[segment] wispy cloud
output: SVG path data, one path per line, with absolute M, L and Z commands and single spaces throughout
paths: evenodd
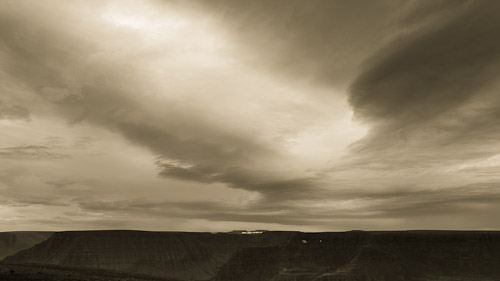
M 29 111 L 25 108 L 21 106 L 13 104 L 8 104 L 0 100 L 0 119 L 9 119 L 14 120 L 18 119 L 28 121 L 30 120 L 30 115 Z
M 69 157 L 68 155 L 63 154 L 55 152 L 45 146 L 39 146 L 32 145 L 28 146 L 22 146 L 12 147 L 0 148 L 0 157 L 4 158 L 21 159 L 43 160 L 46 159 L 59 159 Z

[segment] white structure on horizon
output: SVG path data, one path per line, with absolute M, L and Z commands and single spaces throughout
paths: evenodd
M 241 234 L 261 234 L 264 232 L 262 231 L 242 231 Z

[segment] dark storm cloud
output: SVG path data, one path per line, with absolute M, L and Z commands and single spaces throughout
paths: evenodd
M 321 193 L 315 183 L 315 178 L 295 178 L 288 175 L 279 175 L 279 173 L 269 172 L 258 170 L 250 170 L 238 167 L 222 168 L 215 169 L 213 166 L 201 166 L 183 167 L 175 164 L 163 162 L 160 160 L 156 162 L 161 169 L 160 175 L 165 177 L 183 180 L 188 180 L 206 183 L 212 183 L 216 182 L 225 183 L 232 187 L 243 189 L 250 191 L 257 191 L 275 199 L 289 199 L 298 198 L 302 199 L 320 196 L 316 192 Z
M 334 87 L 343 87 L 352 77 L 358 64 L 374 49 L 382 43 L 384 38 L 392 29 L 389 23 L 404 2 L 395 0 L 371 1 L 355 0 L 351 1 L 325 0 L 302 1 L 298 0 L 279 0 L 270 2 L 265 0 L 219 0 L 210 2 L 198 1 L 213 16 L 220 19 L 224 28 L 228 30 L 236 43 L 249 51 L 256 60 L 255 65 L 264 69 L 271 69 L 274 75 L 280 75 L 294 79 L 307 79 Z
M 137 112 L 133 105 L 123 105 L 123 108 L 117 108 L 115 103 L 105 104 L 111 112 L 111 120 L 101 120 L 104 121 L 112 121 L 113 129 L 117 130 L 130 140 L 137 143 L 145 145 L 156 153 L 162 156 L 200 165 L 207 165 L 206 169 L 198 169 L 197 173 L 213 173 L 218 165 L 235 165 L 239 163 L 238 161 L 249 161 L 256 154 L 264 154 L 267 149 L 247 139 L 246 140 L 238 136 L 222 135 L 225 133 L 220 131 L 221 135 L 217 135 L 217 128 L 213 128 L 212 132 L 195 123 L 192 119 L 187 116 L 183 119 L 178 120 L 182 124 L 176 123 L 176 120 L 164 122 L 150 118 L 142 112 Z M 200 138 L 195 135 L 180 137 L 175 130 L 199 130 L 207 131 L 207 134 Z M 134 115 L 135 119 L 129 119 L 130 115 Z M 205 126 L 209 127 L 211 125 L 205 122 Z M 198 175 L 199 179 L 202 179 L 203 175 Z M 145 116 L 141 119 L 139 119 L 141 115 Z M 268 153 L 273 153 L 269 149 Z
M 490 129 L 498 130 L 498 102 L 489 86 L 497 80 L 500 67 L 500 42 L 496 35 L 500 30 L 500 21 L 498 15 L 500 11 L 500 4 L 495 1 L 464 1 L 457 4 L 446 1 L 440 3 L 448 8 L 441 13 L 448 13 L 443 17 L 434 17 L 430 24 L 418 26 L 413 32 L 399 36 L 365 63 L 365 70 L 351 85 L 350 102 L 354 109 L 356 117 L 373 125 L 369 136 L 363 141 L 359 143 L 360 147 L 371 147 L 375 149 L 392 146 L 398 143 L 409 143 L 413 139 L 441 139 L 445 143 L 460 139 L 461 134 L 468 135 L 477 133 L 474 128 L 486 126 Z M 405 19 L 413 23 L 427 19 L 427 9 L 435 9 L 425 4 L 425 8 L 417 9 Z M 484 139 L 479 133 L 475 139 Z

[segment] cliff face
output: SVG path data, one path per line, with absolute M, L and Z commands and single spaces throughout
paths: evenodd
M 241 281 L 325 281 L 438 280 L 442 281 L 455 280 L 467 281 L 478 280 L 500 280 L 500 232 L 363 232 L 359 231 L 339 233 L 266 232 L 258 235 L 121 231 L 88 231 L 84 232 L 63 232 L 54 234 L 50 239 L 5 259 L 8 263 L 27 263 L 46 264 L 78 268 L 90 268 L 114 270 L 184 280 Z
M 436 232 L 352 232 L 348 233 L 299 234 L 284 247 L 266 247 L 241 249 L 222 267 L 214 278 L 215 281 L 226 281 L 230 280 L 247 281 L 265 280 L 274 281 L 364 281 L 397 280 L 500 280 L 500 233 Z
M 53 233 L 51 232 L 0 232 L 0 261 L 7 256 L 12 255 L 20 251 L 31 247 L 49 238 Z
M 269 280 L 278 281 L 297 281 L 314 280 L 334 270 L 347 265 L 355 258 L 367 242 L 369 238 L 369 234 L 364 232 L 352 232 L 350 233 L 299 233 L 289 240 L 287 244 L 277 247 L 260 247 L 244 248 L 235 253 L 231 259 L 221 268 L 213 279 L 215 281 L 237 280 L 242 281 Z
M 134 231 L 84 231 L 80 232 L 66 232 L 56 233 L 49 239 L 43 243 L 5 259 L 5 262 L 46 264 L 82 268 L 92 268 L 114 270 L 186 280 L 207 280 L 214 276 L 220 266 L 228 260 L 234 251 L 244 247 L 264 245 L 277 245 L 286 240 L 289 234 L 264 235 L 260 237 L 243 235 L 196 233 L 147 232 Z

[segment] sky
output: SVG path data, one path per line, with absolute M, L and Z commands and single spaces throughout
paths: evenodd
M 166 231 L 230 231 L 234 229 L 321 231 L 426 229 L 475 230 L 500 229 L 500 78 L 500 2 L 485 0 L 447 0 L 425 1 L 397 0 L 272 0 L 109 0 L 67 1 L 5 0 L 0 2 L 0 231 L 35 230 L 134 229 Z

